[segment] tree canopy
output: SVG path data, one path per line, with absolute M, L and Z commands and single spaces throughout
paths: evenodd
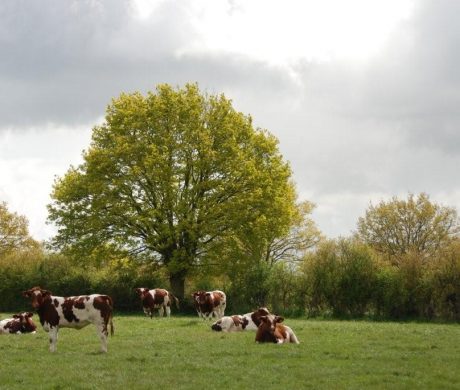
M 269 226 L 274 237 L 287 231 L 295 214 L 295 190 L 290 178 L 292 170 L 279 152 L 277 140 L 265 130 L 253 128 L 251 117 L 236 111 L 224 95 L 202 94 L 196 84 L 188 84 L 183 88 L 173 88 L 168 85 L 159 85 L 154 92 L 123 94 L 108 105 L 105 121 L 102 125 L 94 127 L 90 146 L 83 154 L 84 163 L 77 167 L 71 167 L 64 176 L 56 180 L 51 194 L 53 201 L 49 206 L 49 219 L 59 227 L 53 244 L 84 256 L 105 244 L 134 256 L 141 255 L 167 266 L 173 290 L 182 297 L 185 277 L 191 268 L 196 264 L 226 236 L 256 226 Z
M 407 200 L 399 199 L 395 196 L 388 202 L 382 201 L 376 206 L 370 205 L 364 217 L 359 218 L 357 235 L 365 242 L 379 252 L 396 258 L 411 252 L 421 255 L 432 254 L 459 232 L 459 228 L 456 209 L 441 206 L 430 201 L 427 194 L 423 193 L 416 196 L 410 193 Z

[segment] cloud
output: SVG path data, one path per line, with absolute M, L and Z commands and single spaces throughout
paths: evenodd
M 79 151 L 87 145 L 91 126 L 99 122 L 110 99 L 124 92 L 152 90 L 156 84 L 164 82 L 176 85 L 197 81 L 202 89 L 211 93 L 226 93 L 238 110 L 253 115 L 255 125 L 268 129 L 279 138 L 281 151 L 291 163 L 300 196 L 316 202 L 315 218 L 327 235 L 348 234 L 371 201 L 425 191 L 435 200 L 460 208 L 460 186 L 455 179 L 460 163 L 460 57 L 459 48 L 460 26 L 456 19 L 460 9 L 460 3 L 444 0 L 415 1 L 410 13 L 405 9 L 401 18 L 394 13 L 399 2 L 380 8 L 351 29 L 352 10 L 370 8 L 365 1 L 353 1 L 349 9 L 342 5 L 329 15 L 324 7 L 319 12 L 325 52 L 312 32 L 300 28 L 304 15 L 314 21 L 312 1 L 299 10 L 293 2 L 277 13 L 276 2 L 268 2 L 257 16 L 253 6 L 239 0 L 214 2 L 210 9 L 207 1 L 198 3 L 181 0 L 155 1 L 149 11 L 128 1 L 74 1 L 44 0 L 40 2 L 10 1 L 0 3 L 0 48 L 3 59 L 0 63 L 0 135 L 14 134 L 10 150 L 0 148 L 0 167 L 8 179 L 0 189 L 0 198 L 26 199 L 21 193 L 42 185 L 40 204 L 49 195 L 53 174 L 61 174 L 79 158 L 56 157 L 54 149 L 68 151 L 65 133 L 83 135 L 72 139 Z M 352 45 L 354 39 L 364 48 L 375 42 L 372 56 L 346 57 L 341 49 L 334 55 L 334 44 Z M 385 35 L 371 34 L 371 24 L 387 24 Z M 34 185 L 21 179 L 15 184 L 16 173 L 21 177 L 30 171 Z M 42 210 L 33 222 L 37 229 L 45 215 Z M 252 24 L 259 30 L 254 35 L 243 34 Z M 340 21 L 340 31 L 328 31 L 334 21 Z M 46 174 L 46 178 L 34 173 L 34 166 Z M 282 21 L 292 21 L 284 30 Z M 37 144 L 44 154 L 33 151 Z M 26 215 L 33 215 L 32 208 L 28 206 Z M 373 40 L 366 41 L 366 30 Z M 18 208 L 26 201 L 16 201 Z M 273 61 L 274 53 L 281 60 Z

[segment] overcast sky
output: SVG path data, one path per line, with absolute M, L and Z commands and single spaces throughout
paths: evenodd
M 460 25 L 460 0 L 324 0 L 318 1 L 270 0 L 99 0 L 2 0 L 0 6 L 0 201 L 6 201 L 9 209 L 27 217 L 31 234 L 37 239 L 48 239 L 56 229 L 46 223 L 49 196 L 55 176 L 62 176 L 70 166 L 81 163 L 81 151 L 89 146 L 92 126 L 102 122 L 107 104 L 122 92 L 147 91 L 164 82 L 180 87 L 187 82 L 198 82 L 201 89 L 211 93 L 224 93 L 239 111 L 252 115 L 256 125 L 269 130 L 279 139 L 281 152 L 291 164 L 300 199 L 308 199 L 317 205 L 313 217 L 324 234 L 330 237 L 349 235 L 369 204 L 412 193 L 427 192 L 434 202 L 460 209 Z

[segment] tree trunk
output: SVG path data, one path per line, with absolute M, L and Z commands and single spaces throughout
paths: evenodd
M 172 292 L 180 301 L 180 302 L 184 302 L 185 284 L 185 280 L 186 272 L 184 271 L 178 271 L 180 272 L 170 273 L 170 274 L 169 278 Z

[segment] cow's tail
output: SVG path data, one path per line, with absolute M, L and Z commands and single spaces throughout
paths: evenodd
M 170 293 L 171 297 L 172 297 L 176 304 L 177 309 L 179 309 L 179 299 L 174 295 Z

